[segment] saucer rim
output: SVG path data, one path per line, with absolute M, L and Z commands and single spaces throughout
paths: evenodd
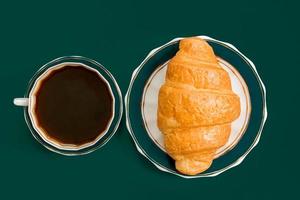
M 256 147 L 260 140 L 261 136 L 268 114 L 267 110 L 266 95 L 266 89 L 264 84 L 253 62 L 242 53 L 233 45 L 227 42 L 220 41 L 205 35 L 195 36 L 209 41 L 214 41 L 232 49 L 237 53 L 244 59 L 249 63 L 249 67 L 251 67 L 258 81 L 261 90 L 263 106 L 262 115 L 262 119 L 260 124 L 259 129 L 254 140 L 251 145 L 246 152 L 235 161 L 229 165 L 219 170 L 205 174 L 199 174 L 192 176 L 181 174 L 178 172 L 169 169 L 154 160 L 149 156 L 147 154 L 143 149 L 135 137 L 132 129 L 130 120 L 129 115 L 129 108 L 130 94 L 134 81 L 140 70 L 150 57 L 158 52 L 165 47 L 171 44 L 179 41 L 186 37 L 179 37 L 172 40 L 150 51 L 149 53 L 137 68 L 133 71 L 127 92 L 126 93 L 124 99 L 125 103 L 126 125 L 128 131 L 132 138 L 139 153 L 141 154 L 160 170 L 169 173 L 173 174 L 180 177 L 189 179 L 194 178 L 209 177 L 213 177 L 218 175 L 228 170 L 241 164 L 250 152 Z

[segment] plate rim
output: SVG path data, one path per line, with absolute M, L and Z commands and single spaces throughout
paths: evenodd
M 192 176 L 181 174 L 177 172 L 172 171 L 153 160 L 143 149 L 135 137 L 135 136 L 131 127 L 131 124 L 129 116 L 129 104 L 130 92 L 132 88 L 134 80 L 135 80 L 136 76 L 142 67 L 148 60 L 151 57 L 165 47 L 166 47 L 175 42 L 182 40 L 187 37 L 179 37 L 175 38 L 164 44 L 158 47 L 151 50 L 148 54 L 133 72 L 130 81 L 127 91 L 124 98 L 125 106 L 126 127 L 133 140 L 138 151 L 141 154 L 155 166 L 160 170 L 169 173 L 173 174 L 180 177 L 189 179 L 193 178 L 212 177 L 216 176 L 228 170 L 241 164 L 250 152 L 256 147 L 260 140 L 261 136 L 268 114 L 267 110 L 266 95 L 266 89 L 264 84 L 253 62 L 236 48 L 235 46 L 229 43 L 218 40 L 205 35 L 194 36 L 209 41 L 213 41 L 229 47 L 238 53 L 244 59 L 249 63 L 249 67 L 251 67 L 257 79 L 262 92 L 263 103 L 262 118 L 258 131 L 254 140 L 251 145 L 244 154 L 235 161 L 229 165 L 219 170 L 206 174 L 199 174 Z
M 249 90 L 245 80 L 235 67 L 229 63 L 229 62 L 218 56 L 217 57 L 218 63 L 227 66 L 232 73 L 236 75 L 236 76 L 243 88 L 246 100 L 247 113 L 241 129 L 240 129 L 238 137 L 234 139 L 234 140 L 223 152 L 219 153 L 216 152 L 214 159 L 216 159 L 224 155 L 233 149 L 238 143 L 246 132 L 247 128 L 248 128 L 252 109 L 251 103 L 251 99 Z M 152 73 L 146 82 L 143 92 L 142 99 L 142 106 L 141 104 L 142 116 L 143 120 L 145 129 L 151 139 L 156 145 L 158 147 L 164 152 L 166 153 L 166 149 L 159 144 L 158 140 L 153 137 L 150 130 L 145 118 L 145 109 L 144 111 L 145 105 L 145 95 L 149 85 L 152 81 L 151 81 L 158 72 L 167 66 L 171 59 L 170 59 L 163 64 L 157 67 Z

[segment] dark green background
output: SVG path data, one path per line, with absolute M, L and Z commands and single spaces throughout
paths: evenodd
M 0 55 L 1 59 L 0 84 L 1 88 L 0 109 L 1 136 L 0 141 L 0 199 L 23 199 L 27 197 L 57 199 L 63 198 L 82 199 L 128 198 L 133 199 L 143 198 L 148 199 L 160 198 L 185 199 L 220 199 L 227 198 L 234 199 L 299 198 L 299 146 L 300 133 L 297 125 L 299 118 L 299 48 L 299 5 L 288 0 L 242 1 L 159 1 L 53 1 L 0 1 Z M 187 180 L 161 172 L 153 166 L 138 153 L 125 127 L 124 118 L 116 134 L 104 148 L 85 156 L 75 157 L 65 157 L 48 151 L 32 138 L 23 118 L 23 109 L 13 106 L 12 101 L 14 97 L 22 96 L 31 77 L 40 66 L 54 58 L 65 55 L 81 55 L 97 60 L 115 75 L 124 96 L 132 72 L 143 59 L 150 50 L 177 36 L 207 35 L 234 44 L 255 63 L 267 87 L 269 117 L 260 142 L 241 165 L 213 178 Z

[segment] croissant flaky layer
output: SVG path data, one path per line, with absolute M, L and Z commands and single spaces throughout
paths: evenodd
M 182 86 L 180 87 L 170 86 L 166 84 L 160 88 L 158 107 L 158 126 L 162 129 L 190 127 L 190 128 L 202 126 L 209 126 L 219 124 L 229 123 L 239 116 L 239 97 L 233 93 L 225 92 L 227 93 L 222 93 L 218 91 L 210 90 L 194 90 Z
M 165 146 L 168 153 L 175 161 L 176 169 L 185 174 L 192 175 L 202 172 L 209 168 L 212 163 L 215 154 L 218 148 L 222 147 L 228 140 L 231 129 L 231 122 L 235 120 L 240 114 L 240 99 L 232 90 L 229 76 L 225 70 L 220 67 L 212 49 L 207 42 L 199 38 L 188 38 L 180 41 L 179 50 L 175 56 L 169 62 L 166 76 L 166 80 L 159 92 L 158 107 L 158 126 L 164 136 Z

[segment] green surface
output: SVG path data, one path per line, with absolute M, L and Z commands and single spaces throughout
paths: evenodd
M 252 1 L 207 1 L 183 2 L 125 1 L 114 2 L 78 1 L 8 1 L 0 3 L 0 52 L 1 62 L 0 83 L 1 87 L 0 110 L 1 114 L 0 165 L 0 199 L 24 199 L 30 197 L 38 199 L 59 199 L 64 198 L 73 199 L 140 198 L 205 199 L 252 199 L 281 198 L 296 199 L 300 197 L 299 192 L 299 140 L 298 118 L 300 96 L 298 87 L 299 65 L 297 61 L 299 40 L 299 5 L 290 1 Z M 133 69 L 142 61 L 148 51 L 175 37 L 176 36 L 207 35 L 233 44 L 254 61 L 267 88 L 269 117 L 259 145 L 255 148 L 241 165 L 226 172 L 218 177 L 201 179 L 187 180 L 160 172 L 138 153 L 125 127 L 124 118 L 117 133 L 105 147 L 88 155 L 79 157 L 65 157 L 51 152 L 42 147 L 30 134 L 23 117 L 23 109 L 13 106 L 12 99 L 24 94 L 29 79 L 40 66 L 54 58 L 65 55 L 81 55 L 97 60 L 114 74 L 124 95 Z

